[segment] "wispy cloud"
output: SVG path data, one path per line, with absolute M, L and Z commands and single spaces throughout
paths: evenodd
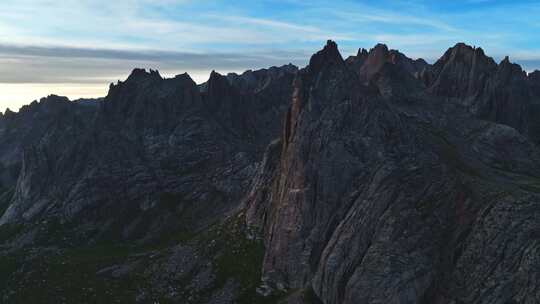
M 217 53 L 198 53 L 151 50 L 140 51 L 126 50 L 76 48 L 66 47 L 32 47 L 5 45 L 0 44 L 0 82 L 7 83 L 38 83 L 42 82 L 59 83 L 73 82 L 90 83 L 104 83 L 114 81 L 125 77 L 132 68 L 139 67 L 158 69 L 169 75 L 179 74 L 187 71 L 193 73 L 197 81 L 204 81 L 200 77 L 208 77 L 210 70 L 229 71 L 241 71 L 246 69 L 266 67 L 270 65 L 282 65 L 291 62 L 302 65 L 307 61 L 309 54 L 301 50 L 279 51 L 274 50 L 266 51 L 259 51 L 248 54 L 227 52 Z
M 421 26 L 450 32 L 458 30 L 456 28 L 446 23 L 436 19 L 432 19 L 428 17 L 417 17 L 409 15 L 390 12 L 386 12 L 378 10 L 360 13 L 341 11 L 336 11 L 335 15 L 341 18 L 344 18 L 352 22 L 371 23 L 381 23 L 404 26 L 409 25 Z

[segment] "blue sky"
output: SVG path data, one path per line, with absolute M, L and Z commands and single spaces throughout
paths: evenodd
M 447 48 L 460 41 L 482 47 L 497 60 L 506 55 L 529 71 L 540 68 L 540 1 L 467 0 L 445 1 L 411 0 L 321 1 L 281 0 L 240 1 L 180 0 L 1 0 L 0 5 L 0 110 L 10 107 L 14 109 L 39 97 L 51 93 L 65 94 L 72 98 L 105 95 L 108 83 L 125 78 L 133 67 L 157 68 L 167 77 L 186 71 L 198 82 L 204 81 L 212 68 L 222 73 L 289 63 L 304 66 L 310 55 L 317 50 L 329 39 L 337 41 L 344 56 L 355 53 L 359 47 L 369 48 L 379 42 L 385 43 L 413 58 L 422 57 L 432 62 L 442 55 Z

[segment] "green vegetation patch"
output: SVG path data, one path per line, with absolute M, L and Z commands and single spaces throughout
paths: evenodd
M 20 233 L 24 230 L 24 225 L 20 224 L 6 224 L 0 226 L 0 244 L 6 243 L 14 238 Z
M 53 220 L 26 227 L 22 226 L 0 226 L 0 240 L 10 238 L 27 230 L 35 233 L 35 246 L 8 253 L 0 251 L 0 295 L 0 302 L 21 303 L 135 303 L 137 298 L 144 299 L 159 299 L 159 303 L 181 303 L 185 300 L 166 294 L 167 290 L 154 286 L 154 271 L 160 271 L 159 267 L 153 271 L 152 266 L 157 266 L 169 257 L 169 249 L 179 244 L 184 244 L 195 249 L 202 261 L 211 261 L 214 280 L 208 288 L 199 291 L 195 294 L 192 302 L 208 299 L 216 292 L 222 289 L 231 281 L 235 282 L 236 303 L 278 303 L 286 294 L 263 297 L 255 291 L 261 284 L 261 270 L 265 251 L 262 240 L 247 237 L 243 216 L 235 216 L 223 223 L 217 224 L 199 233 L 181 230 L 173 231 L 161 242 L 149 244 L 122 242 L 104 239 L 82 242 L 86 235 L 78 239 L 80 231 L 74 225 Z M 181 281 L 164 283 L 177 287 L 180 291 L 189 286 L 194 278 L 190 276 Z
M 201 235 L 200 240 L 201 244 L 210 244 L 212 249 L 214 271 L 216 276 L 215 282 L 212 288 L 206 292 L 211 292 L 223 288 L 228 281 L 232 279 L 239 284 L 238 297 L 235 302 L 240 304 L 257 303 L 275 303 L 284 296 L 283 294 L 266 297 L 260 295 L 255 291 L 261 284 L 262 266 L 265 250 L 262 240 L 256 239 L 250 239 L 246 237 L 246 228 L 243 216 L 238 216 L 232 218 L 222 225 L 212 227 L 207 233 Z
M 24 259 L 24 256 L 31 256 L 32 252 L 27 251 L 0 258 L 0 278 L 3 278 L 3 284 L 0 289 L 4 294 L 8 292 L 12 295 L 8 298 L 10 303 L 134 303 L 136 292 L 140 282 L 137 277 L 128 277 L 117 279 L 97 274 L 102 270 L 125 261 L 131 248 L 111 244 L 91 247 L 72 249 L 52 249 L 46 252 L 41 252 L 37 257 Z M 24 265 L 25 273 L 15 273 L 19 265 Z

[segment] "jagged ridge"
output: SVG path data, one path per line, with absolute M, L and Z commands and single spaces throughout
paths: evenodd
M 17 248 L 35 248 L 25 263 L 48 256 L 51 251 L 40 243 L 44 236 L 48 245 L 84 247 L 107 240 L 151 245 L 172 232 L 192 235 L 213 230 L 210 224 L 224 222 L 236 239 L 240 233 L 265 240 L 264 260 L 248 255 L 249 250 L 239 247 L 246 240 L 234 239 L 234 252 L 255 264 L 223 259 L 232 255 L 224 244 L 212 248 L 217 239 L 171 240 L 159 250 L 159 262 L 142 265 L 156 252 L 131 257 L 93 272 L 119 283 L 126 280 L 123 275 L 143 276 L 148 283 L 137 287 L 139 302 L 152 301 L 162 296 L 173 302 L 255 301 L 253 283 L 238 275 L 247 271 L 252 276 L 262 267 L 262 280 L 257 301 L 272 301 L 283 294 L 291 304 L 308 297 L 321 303 L 537 303 L 537 257 L 539 222 L 540 153 L 538 149 L 539 71 L 528 75 L 506 57 L 499 65 L 480 50 L 460 43 L 447 51 L 433 66 L 380 45 L 343 60 L 336 43 L 330 40 L 302 70 L 287 66 L 224 76 L 213 71 L 207 83 L 198 86 L 186 73 L 166 80 L 156 71 L 134 70 L 126 81 L 111 85 L 109 93 L 103 100 L 73 102 L 53 95 L 22 109 L 19 113 L 7 112 L 0 119 L 0 204 L 2 228 L 21 223 L 21 230 L 1 240 L 8 252 Z M 62 233 L 63 242 L 52 238 L 49 221 L 71 229 Z M 17 298 L 18 287 L 14 293 L 6 293 L 5 302 Z M 249 268 L 234 269 L 219 267 L 229 263 Z

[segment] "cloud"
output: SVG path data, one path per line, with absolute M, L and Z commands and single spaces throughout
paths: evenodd
M 406 25 L 412 25 L 430 27 L 438 30 L 449 31 L 457 31 L 456 28 L 442 21 L 425 17 L 418 17 L 388 12 L 383 12 L 376 10 L 378 11 L 371 11 L 360 13 L 342 11 L 334 12 L 338 16 L 354 22 L 361 22 L 366 23 L 373 22 L 405 26 Z
M 303 66 L 309 57 L 308 53 L 300 50 L 282 51 L 277 50 L 259 51 L 248 54 L 227 52 L 219 53 L 198 53 L 149 50 L 140 51 L 128 50 L 76 48 L 68 47 L 31 47 L 7 45 L 0 44 L 0 83 L 105 83 L 125 78 L 132 69 L 137 67 L 158 69 L 169 75 L 179 74 L 185 72 L 193 74 L 195 79 L 200 82 L 206 80 L 200 77 L 207 77 L 211 69 L 226 72 L 238 72 L 248 69 L 267 67 L 273 65 L 281 65 L 292 62 Z
M 261 45 L 284 44 L 296 41 L 319 41 L 334 37 L 334 39 L 346 39 L 346 34 L 322 29 L 315 25 L 297 24 L 290 22 L 268 18 L 256 18 L 248 15 L 230 13 L 220 7 L 209 9 L 202 13 L 196 9 L 190 8 L 191 1 L 180 1 L 168 0 L 155 2 L 147 0 L 106 1 L 102 0 L 89 1 L 85 0 L 46 1 L 42 0 L 6 0 L 0 4 L 0 42 L 6 44 L 32 45 L 53 46 L 92 47 L 135 49 L 146 48 L 154 49 L 196 51 L 203 49 L 207 50 L 220 44 L 222 48 L 234 48 L 233 44 L 242 45 Z
M 320 29 L 322 28 L 310 25 L 305 25 L 268 19 L 262 18 L 257 18 L 241 16 L 208 15 L 209 18 L 226 21 L 228 23 L 243 26 L 247 25 L 252 26 L 259 26 L 276 31 L 281 31 L 280 39 L 291 36 L 300 41 L 319 41 L 331 38 L 335 40 L 353 40 L 352 36 L 351 36 L 346 33 L 339 33 Z

